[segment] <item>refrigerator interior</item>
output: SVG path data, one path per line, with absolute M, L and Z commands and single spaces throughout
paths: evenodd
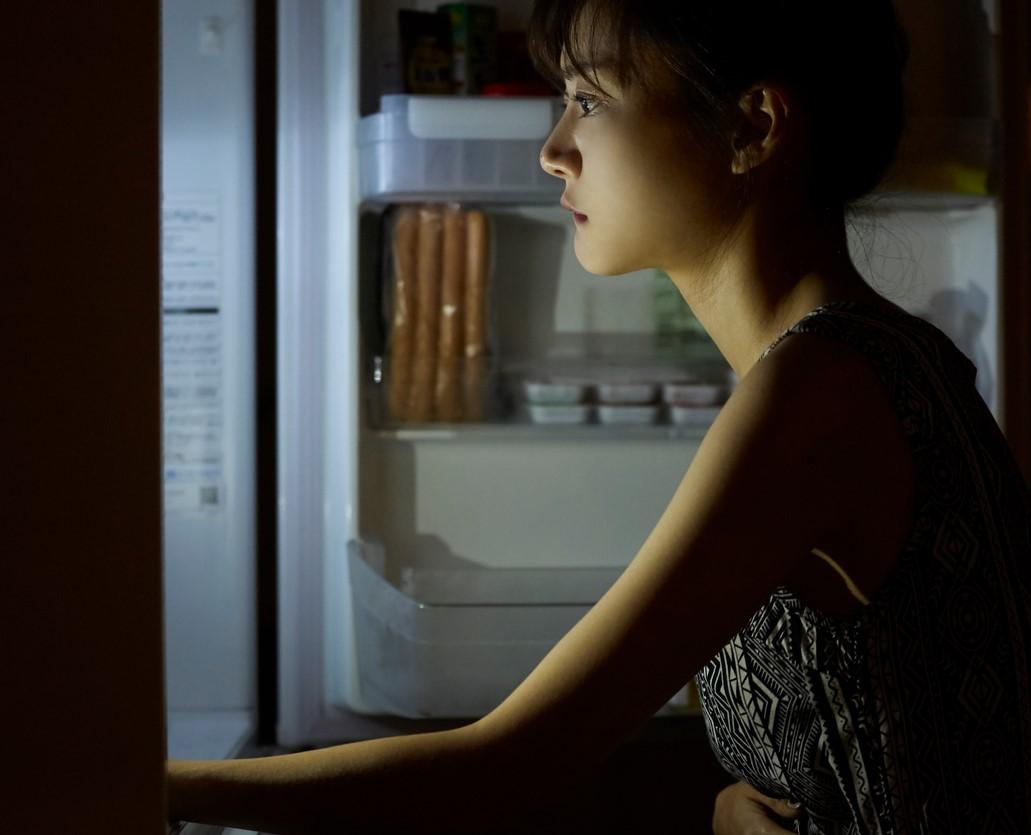
M 403 658 L 432 678 L 460 658 L 487 677 L 455 688 L 503 692 L 502 672 L 533 619 L 520 616 L 565 604 L 566 623 L 553 625 L 559 636 L 627 565 L 661 513 L 697 449 L 704 427 L 539 426 L 509 419 L 462 425 L 389 425 L 376 416 L 383 394 L 376 361 L 383 356 L 381 299 L 389 201 L 359 194 L 359 119 L 377 112 L 382 57 L 400 6 L 430 10 L 436 5 L 357 2 L 280 3 L 280 495 L 280 742 L 291 744 L 376 736 L 408 727 L 402 719 L 471 717 L 470 702 L 438 702 L 439 686 L 398 667 Z M 557 359 L 578 359 L 589 372 L 632 371 L 653 380 L 678 365 L 654 351 L 658 277 L 650 271 L 615 277 L 589 276 L 574 259 L 569 215 L 557 206 L 559 183 L 553 198 L 530 203 L 480 197 L 462 203 L 490 217 L 492 310 L 496 341 L 495 370 L 517 390 L 520 375 L 548 374 Z M 997 409 L 997 204 L 988 189 L 929 190 L 925 171 L 916 187 L 875 200 L 855 218 L 848 237 L 857 268 L 886 296 L 940 326 L 977 365 L 979 391 Z M 914 85 L 941 85 L 942 53 L 967 62 L 947 72 L 973 79 L 962 96 L 917 96 L 910 148 L 960 160 L 968 171 L 991 168 L 996 139 L 991 58 L 994 18 L 977 0 L 952 0 L 953 16 L 938 14 L 910 68 Z M 680 370 L 701 362 L 711 374 L 723 359 L 701 338 Z M 523 26 L 530 3 L 498 3 L 501 29 Z M 563 577 L 572 585 L 555 598 L 539 597 Z M 905 0 L 903 18 L 919 19 L 923 5 Z M 453 195 L 436 191 L 421 198 L 446 203 Z M 969 48 L 945 51 L 965 33 Z M 462 620 L 472 607 L 484 620 Z

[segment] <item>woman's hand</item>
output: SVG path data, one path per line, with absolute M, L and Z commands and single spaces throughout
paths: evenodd
M 773 798 L 762 794 L 745 782 L 739 782 L 725 788 L 716 797 L 712 824 L 714 835 L 794 835 L 794 830 L 786 829 L 779 825 L 778 818 L 791 820 L 797 818 L 801 812 L 801 807 L 792 807 L 787 800 Z

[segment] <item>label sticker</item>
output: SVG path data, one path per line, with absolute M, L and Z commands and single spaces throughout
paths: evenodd
M 162 336 L 163 444 L 165 511 L 171 513 L 218 513 L 224 508 L 224 411 L 223 390 L 224 346 L 221 307 L 222 282 L 220 249 L 221 221 L 216 193 L 178 193 L 164 196 L 162 211 Z

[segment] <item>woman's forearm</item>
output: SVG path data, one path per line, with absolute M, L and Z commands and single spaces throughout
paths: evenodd
M 204 761 L 173 760 L 168 763 L 169 818 L 239 827 L 273 833 L 375 833 L 483 832 L 510 810 L 504 807 L 519 795 L 503 762 L 496 762 L 473 725 L 452 730 L 370 740 L 292 754 L 249 759 Z

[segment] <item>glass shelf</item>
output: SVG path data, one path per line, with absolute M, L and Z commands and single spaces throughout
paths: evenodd
M 975 209 L 998 203 L 999 197 L 994 194 L 984 194 L 922 190 L 877 191 L 856 205 L 856 211 L 862 214 L 890 211 L 939 211 Z M 499 207 L 512 205 L 543 206 L 557 205 L 561 190 L 545 195 L 510 191 L 505 193 L 429 191 L 400 194 L 387 199 L 375 197 L 361 200 L 362 210 L 380 214 L 396 204 L 433 202 L 437 203 L 458 202 L 485 206 L 494 205 Z
M 685 440 L 700 441 L 710 427 L 710 423 L 696 425 L 658 424 L 645 426 L 635 425 L 580 424 L 564 426 L 514 422 L 489 424 L 439 424 L 405 427 L 368 429 L 366 433 L 378 439 L 388 441 L 445 441 L 460 440 L 473 441 L 610 440 Z

